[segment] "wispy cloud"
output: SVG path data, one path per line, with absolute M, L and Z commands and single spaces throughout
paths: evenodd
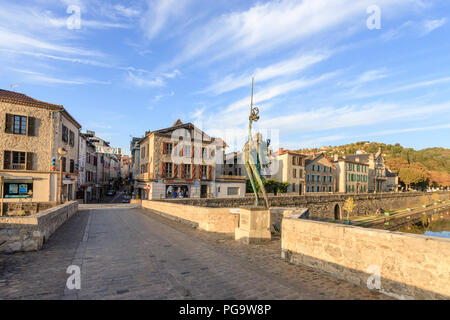
M 258 104 L 263 102 L 267 102 L 276 97 L 293 91 L 298 90 L 315 85 L 319 83 L 330 79 L 335 76 L 336 76 L 337 72 L 331 72 L 333 73 L 328 73 L 315 78 L 307 79 L 302 79 L 285 82 L 280 84 L 270 85 L 262 89 L 257 91 L 254 96 L 254 104 Z M 232 112 L 242 108 L 248 108 L 251 100 L 251 96 L 248 96 L 231 104 L 226 108 L 225 112 Z
M 70 79 L 64 78 L 60 78 L 34 71 L 14 68 L 9 68 L 9 69 L 18 73 L 24 74 L 25 76 L 23 80 L 34 83 L 39 84 L 61 84 L 78 85 L 95 84 L 99 84 L 106 85 L 111 83 L 108 81 L 101 81 L 93 79 L 80 78 Z
M 445 25 L 447 21 L 446 17 L 441 19 L 432 20 L 428 20 L 424 22 L 425 34 L 427 34 L 433 31 L 434 30 L 439 28 Z
M 306 0 L 302 1 L 288 0 L 280 0 L 257 4 L 245 11 L 235 12 L 217 17 L 208 23 L 193 30 L 186 35 L 184 48 L 178 57 L 174 61 L 174 65 L 207 54 L 210 61 L 214 61 L 235 54 L 241 54 L 254 56 L 291 45 L 295 42 L 296 46 L 304 40 L 327 31 L 344 30 L 349 26 L 353 26 L 356 20 L 362 30 L 366 29 L 362 20 L 356 18 L 366 11 L 367 6 L 373 4 L 373 0 L 362 0 L 358 1 L 348 0 L 333 1 L 321 0 Z M 381 0 L 377 3 L 386 10 L 391 9 L 393 10 L 416 4 L 416 0 Z
M 146 36 L 150 39 L 154 38 L 168 25 L 183 14 L 186 7 L 190 4 L 191 0 L 156 0 L 152 1 L 148 0 L 147 1 L 148 8 L 141 19 L 141 26 L 144 31 Z
M 135 86 L 140 87 L 160 87 L 165 85 L 165 82 L 162 77 L 150 77 L 145 75 L 133 73 L 134 72 L 128 72 L 126 80 L 127 80 L 127 82 Z
M 331 54 L 319 53 L 314 54 L 309 54 L 295 57 L 261 68 L 255 69 L 252 73 L 248 72 L 239 76 L 235 76 L 231 74 L 202 91 L 201 93 L 211 92 L 215 94 L 220 94 L 234 90 L 249 85 L 249 81 L 253 76 L 258 82 L 263 82 L 274 78 L 296 74 L 305 69 L 328 58 Z

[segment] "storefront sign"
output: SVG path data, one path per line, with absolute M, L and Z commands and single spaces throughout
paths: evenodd
M 121 154 L 121 148 L 115 148 L 104 146 L 96 146 L 96 151 L 97 153 L 112 154 Z

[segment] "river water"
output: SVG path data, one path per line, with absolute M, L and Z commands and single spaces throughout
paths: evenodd
M 433 222 L 427 226 L 423 226 L 422 224 L 418 224 L 413 226 L 409 229 L 405 227 L 398 231 L 409 233 L 420 234 L 439 237 L 450 238 L 450 219 L 440 219 Z

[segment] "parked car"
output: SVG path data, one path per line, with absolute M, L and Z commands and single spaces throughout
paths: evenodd
M 123 198 L 122 201 L 122 203 L 130 203 L 130 199 Z
M 115 190 L 108 190 L 107 192 L 107 196 L 114 196 L 116 192 Z

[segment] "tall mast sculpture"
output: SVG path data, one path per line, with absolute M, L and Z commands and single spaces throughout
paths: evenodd
M 248 136 L 248 140 L 244 146 L 244 163 L 252 188 L 255 195 L 255 206 L 258 206 L 259 199 L 256 184 L 257 183 L 262 191 L 265 202 L 266 208 L 269 208 L 269 204 L 267 196 L 262 179 L 261 178 L 260 171 L 256 165 L 262 166 L 261 162 L 263 158 L 261 152 L 261 146 L 262 138 L 261 134 L 257 133 L 256 137 L 256 141 L 253 140 L 252 133 L 252 122 L 255 122 L 259 120 L 259 109 L 253 106 L 253 92 L 254 80 L 252 77 L 252 85 L 251 100 L 249 121 Z

